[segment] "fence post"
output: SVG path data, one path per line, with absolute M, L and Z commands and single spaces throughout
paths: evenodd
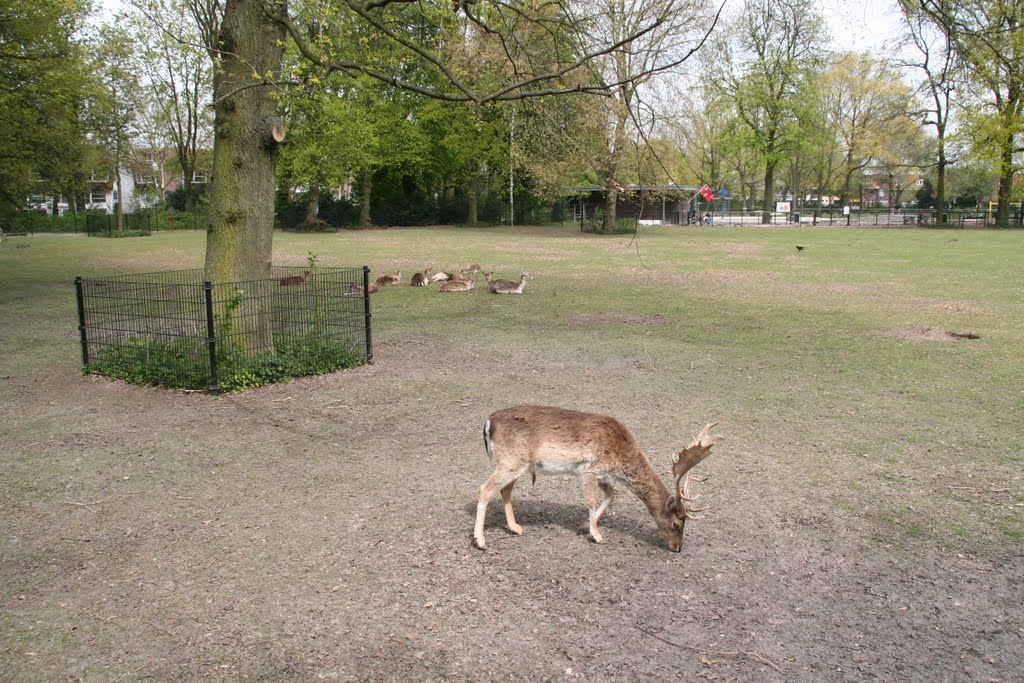
M 83 279 L 81 276 L 76 276 L 75 281 L 76 295 L 77 301 L 82 358 L 84 367 L 88 366 L 89 362 L 88 343 L 86 327 Z
M 219 383 L 217 371 L 216 354 L 216 342 L 214 321 L 213 300 L 212 294 L 213 290 L 213 285 L 211 281 L 204 281 L 203 285 L 207 323 L 209 360 L 210 366 L 210 384 L 209 389 L 215 392 L 219 391 Z
M 367 362 L 371 362 L 373 357 L 372 343 L 371 322 L 370 294 L 369 285 L 369 276 L 370 270 L 368 266 L 363 266 L 363 273 L 364 312 L 365 318 L 365 335 Z

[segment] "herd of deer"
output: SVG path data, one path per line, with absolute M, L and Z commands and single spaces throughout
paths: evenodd
M 473 290 L 476 282 L 467 275 L 481 272 L 479 264 L 471 264 L 457 272 L 443 272 L 428 268 L 413 275 L 410 282 L 412 286 L 425 287 L 435 282 L 443 282 L 438 291 L 447 293 Z M 527 273 L 522 273 L 520 280 L 516 281 L 492 278 L 492 272 L 485 272 L 483 275 L 491 292 L 499 294 L 522 294 L 527 281 L 533 278 Z M 383 287 L 401 284 L 401 269 L 392 274 L 382 275 L 373 282 L 368 284 L 368 292 L 372 294 L 377 292 Z M 301 275 L 293 275 L 280 278 L 280 286 L 300 285 L 306 282 L 311 272 L 307 270 Z M 362 294 L 364 290 L 363 286 L 352 283 L 351 288 L 352 294 Z
M 410 285 L 416 287 L 426 287 L 435 282 L 442 282 L 438 291 L 448 293 L 468 291 L 475 289 L 475 282 L 469 275 L 482 272 L 479 264 L 474 263 L 457 271 L 444 272 L 428 268 L 421 272 L 417 272 L 411 277 Z M 527 281 L 532 277 L 523 272 L 519 281 L 515 281 L 493 278 L 493 273 L 484 271 L 483 276 L 487 282 L 490 292 L 500 294 L 522 294 Z M 381 287 L 392 286 L 401 284 L 401 270 L 397 270 L 392 274 L 383 275 L 377 278 L 370 286 L 370 293 L 378 292 Z

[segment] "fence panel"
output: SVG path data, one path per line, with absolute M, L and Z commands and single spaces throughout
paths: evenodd
M 291 377 L 322 373 L 371 361 L 372 357 L 369 299 L 366 289 L 367 268 L 316 268 L 313 272 L 299 268 L 273 267 L 271 279 L 219 284 L 204 283 L 201 269 L 76 280 L 84 370 L 132 382 L 193 389 L 230 390 L 249 388 Z

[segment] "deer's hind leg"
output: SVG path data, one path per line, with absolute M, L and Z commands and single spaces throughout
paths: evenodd
M 498 490 L 501 490 L 503 502 L 505 503 L 506 517 L 510 529 L 515 533 L 522 533 L 521 527 L 516 531 L 517 526 L 511 511 L 511 492 L 515 482 L 526 471 L 526 467 L 514 468 L 499 466 L 495 471 L 480 487 L 474 533 L 476 545 L 481 549 L 486 549 L 486 542 L 484 536 L 484 530 L 487 506 L 490 500 Z
M 589 513 L 589 531 L 591 536 L 596 543 L 603 543 L 604 540 L 598 526 L 602 516 L 614 499 L 614 490 L 610 482 L 595 474 L 588 473 L 584 475 Z
M 500 491 L 503 503 L 507 526 L 510 531 L 515 534 L 521 535 L 523 531 L 522 527 L 517 523 L 514 514 L 512 504 L 512 490 L 518 478 L 505 485 Z

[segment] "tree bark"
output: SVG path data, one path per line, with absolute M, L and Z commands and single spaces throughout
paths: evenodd
M 467 190 L 467 224 L 471 226 L 476 226 L 478 222 L 478 196 L 480 183 L 479 174 L 475 173 Z
M 607 230 L 613 229 L 617 223 L 617 205 L 618 191 L 613 181 L 606 184 L 606 191 L 603 224 L 603 228 Z
M 1000 170 L 997 197 L 997 203 L 995 221 L 996 226 L 1006 227 L 1010 225 L 1010 202 L 1012 195 L 1014 172 L 1015 168 L 1013 163 L 1014 149 L 1014 134 L 1010 132 L 1001 146 L 1000 161 Z
M 766 163 L 762 213 L 762 224 L 766 225 L 771 224 L 774 193 L 776 162 L 768 161 Z
M 306 200 L 306 209 L 304 222 L 307 224 L 314 224 L 318 221 L 320 204 L 320 188 L 316 186 L 309 189 Z
M 116 221 L 116 230 L 121 233 L 124 229 L 123 190 L 122 177 L 119 162 L 115 169 L 115 183 L 117 198 L 115 203 Z M 117 159 L 120 161 L 120 154 Z
M 945 143 L 944 136 L 940 134 L 937 141 L 938 146 L 937 173 L 935 192 L 936 214 L 936 227 L 942 227 L 946 225 L 945 215 L 946 207 L 945 190 L 946 166 Z
M 372 182 L 372 171 L 369 167 L 362 170 L 361 180 L 360 201 L 360 226 L 364 228 L 371 228 L 371 216 L 370 212 L 371 204 Z
M 265 77 L 276 78 L 281 68 L 285 30 L 264 13 L 264 3 L 244 0 L 227 0 L 219 36 L 219 67 L 214 71 L 215 119 L 213 172 L 207 234 L 206 277 L 216 284 L 270 278 L 275 187 L 275 171 L 278 148 L 271 131 L 280 124 L 272 85 L 262 82 Z M 284 12 L 285 0 L 277 0 L 268 6 L 279 12 Z

